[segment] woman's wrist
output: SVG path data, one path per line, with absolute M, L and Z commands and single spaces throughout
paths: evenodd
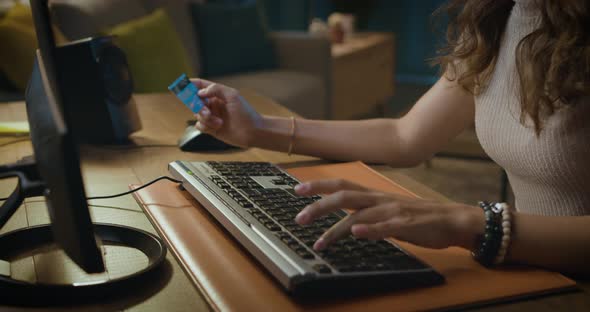
M 265 149 L 287 152 L 291 138 L 291 120 L 287 118 L 263 115 L 260 122 L 255 126 L 253 130 L 248 136 L 249 146 L 252 147 L 257 147 Z
M 476 206 L 460 205 L 460 206 L 456 213 L 453 213 L 453 223 L 455 231 L 455 241 L 453 245 L 461 247 L 472 251 L 475 245 L 477 237 L 483 233 L 485 229 L 485 219 L 483 211 Z

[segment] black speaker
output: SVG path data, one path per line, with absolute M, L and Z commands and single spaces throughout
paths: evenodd
M 141 129 L 141 124 L 132 95 L 133 91 L 133 81 L 124 52 L 113 43 L 112 37 L 97 37 L 83 39 L 60 46 L 56 49 L 58 76 L 63 87 L 62 94 L 65 115 L 77 136 L 78 141 L 82 143 L 109 144 L 126 143 L 131 133 Z

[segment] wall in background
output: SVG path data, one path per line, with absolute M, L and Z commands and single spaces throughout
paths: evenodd
M 263 5 L 266 12 L 267 20 L 272 30 L 277 30 L 306 31 L 312 14 L 311 6 L 312 0 L 259 0 Z
M 390 31 L 396 33 L 396 50 L 397 54 L 396 71 L 397 81 L 402 82 L 424 84 L 433 84 L 437 78 L 438 69 L 430 66 L 428 60 L 435 56 L 437 47 L 442 43 L 445 25 L 441 25 L 434 29 L 432 14 L 445 0 L 397 1 L 378 0 L 374 2 L 374 6 L 368 15 L 366 30 L 373 31 Z
M 264 5 L 270 27 L 274 30 L 292 30 L 305 31 L 312 16 L 324 19 L 332 12 L 337 11 L 360 12 L 358 30 L 392 32 L 396 33 L 396 80 L 401 83 L 424 84 L 432 84 L 437 78 L 438 69 L 430 66 L 427 60 L 435 56 L 437 47 L 443 38 L 444 25 L 440 25 L 435 31 L 431 16 L 433 11 L 445 2 L 445 0 L 424 0 L 418 1 L 406 0 L 265 0 L 260 0 Z

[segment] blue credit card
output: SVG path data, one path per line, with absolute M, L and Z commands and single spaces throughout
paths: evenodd
M 204 105 L 203 102 L 197 94 L 199 90 L 196 85 L 192 83 L 189 79 L 186 74 L 183 74 L 173 82 L 168 88 L 171 92 L 175 94 L 192 112 L 196 114 L 200 112 Z

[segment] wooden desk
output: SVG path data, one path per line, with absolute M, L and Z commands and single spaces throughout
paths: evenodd
M 127 149 L 87 146 L 82 148 L 82 167 L 88 196 L 111 194 L 127 190 L 129 184 L 139 184 L 147 182 L 158 176 L 168 174 L 166 167 L 169 162 L 178 159 L 198 161 L 211 160 L 270 161 L 288 166 L 311 165 L 325 162 L 314 158 L 294 155 L 290 157 L 283 153 L 255 149 L 210 153 L 185 153 L 174 147 L 160 147 Z M 67 307 L 67 310 L 102 311 L 120 310 L 133 311 L 200 311 L 210 309 L 197 291 L 189 281 L 173 257 L 168 253 L 167 277 L 143 289 L 130 290 L 128 295 L 115 299 L 105 298 L 103 302 L 77 307 Z M 133 135 L 133 141 L 140 145 L 173 145 L 184 129 L 186 119 L 191 117 L 190 113 L 170 95 L 143 95 L 136 97 L 144 129 Z M 31 281 L 37 280 L 66 282 L 93 279 L 97 276 L 87 277 L 60 252 L 53 251 L 32 257 L 23 258 L 12 265 L 16 277 Z M 132 197 L 128 196 L 108 200 L 92 201 L 91 211 L 94 221 L 129 225 L 154 233 L 155 231 Z M 558 307 L 568 310 L 587 311 L 590 307 L 590 287 L 585 283 L 583 292 L 554 296 L 505 305 L 493 306 L 482 310 L 505 311 L 532 309 L 540 311 L 548 311 Z M 48 222 L 48 215 L 42 198 L 29 198 L 0 232 Z M 132 272 L 145 263 L 143 255 L 110 247 L 107 258 L 111 276 L 119 271 Z M 445 200 L 443 196 L 386 166 L 374 166 L 383 174 L 395 180 L 420 196 Z M 2 146 L 15 138 L 0 138 L 0 163 L 9 163 L 32 153 L 29 141 Z M 290 116 L 291 112 L 267 99 L 248 91 L 242 91 L 245 98 L 262 113 L 275 115 Z M 0 121 L 17 120 L 26 120 L 24 105 L 20 103 L 0 104 Z M 14 181 L 1 181 L 0 186 L 0 197 L 6 197 L 14 186 Z M 50 311 L 65 310 L 65 307 L 52 307 Z M 0 311 L 8 307 L 2 305 L 2 294 L 0 294 Z M 19 308 L 11 311 L 28 311 L 33 309 Z

